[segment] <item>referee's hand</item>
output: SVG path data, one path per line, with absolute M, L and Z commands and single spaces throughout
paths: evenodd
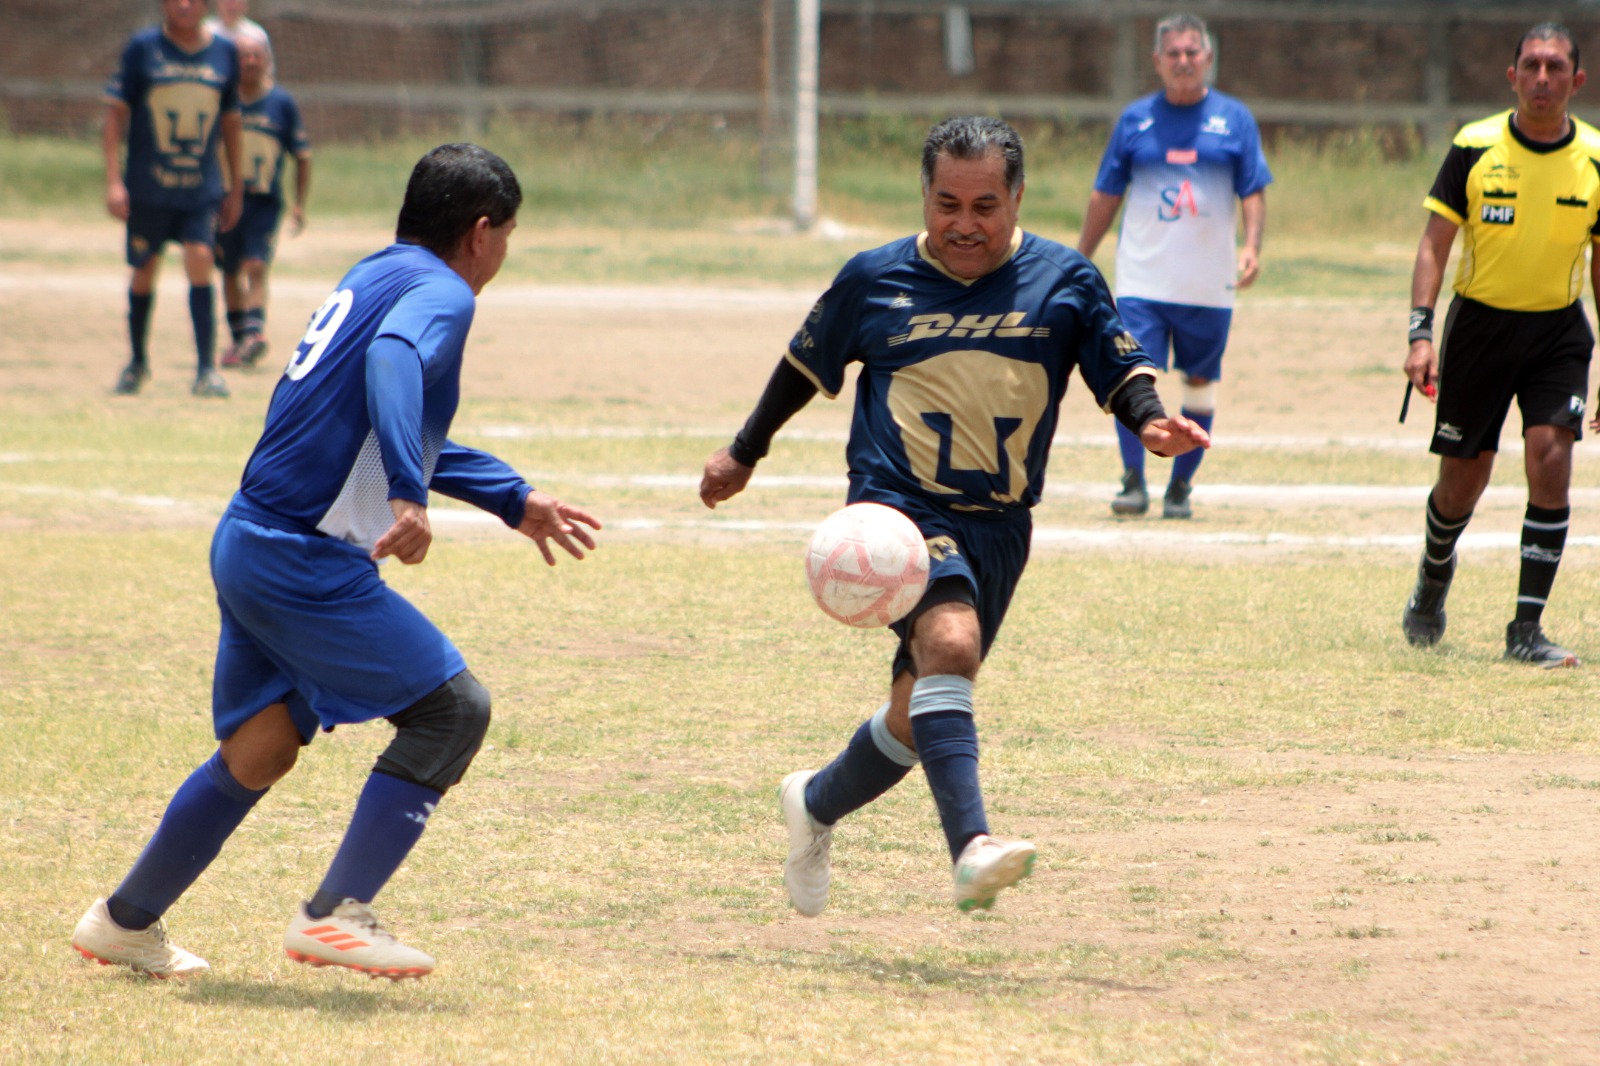
M 1434 342 L 1424 339 L 1419 339 L 1411 343 L 1409 352 L 1404 365 L 1404 371 L 1411 384 L 1431 401 L 1436 402 L 1438 377 L 1438 362 Z

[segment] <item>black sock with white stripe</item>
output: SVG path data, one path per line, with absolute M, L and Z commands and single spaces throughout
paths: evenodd
M 1457 518 L 1447 517 L 1439 511 L 1430 492 L 1426 506 L 1426 529 L 1423 562 L 1424 571 L 1429 578 L 1438 581 L 1448 580 L 1453 572 L 1453 560 L 1456 544 L 1472 516 L 1472 512 Z
M 1552 509 L 1538 507 L 1530 503 L 1526 509 L 1521 538 L 1521 566 L 1515 620 L 1538 622 L 1544 609 L 1560 563 L 1569 526 L 1570 507 Z

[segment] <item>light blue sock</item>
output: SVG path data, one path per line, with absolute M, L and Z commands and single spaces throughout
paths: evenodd
M 870 803 L 900 782 L 917 760 L 916 753 L 898 742 L 889 732 L 886 721 L 889 704 L 884 703 L 873 717 L 862 723 L 843 752 L 807 782 L 805 798 L 807 810 L 815 821 L 825 825 L 832 825 L 845 815 Z

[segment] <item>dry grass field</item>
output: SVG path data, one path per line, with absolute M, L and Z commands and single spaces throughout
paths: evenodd
M 992 822 L 1040 846 L 1038 872 L 984 917 L 957 914 L 927 791 L 917 776 L 836 833 L 836 893 L 820 919 L 788 910 L 773 789 L 782 773 L 829 759 L 880 696 L 888 638 L 846 631 L 809 607 L 798 577 L 805 529 L 839 502 L 848 402 L 815 402 L 794 421 L 748 494 L 712 514 L 694 496 L 700 461 L 739 425 L 816 288 L 561 284 L 563 255 L 586 241 L 721 240 L 721 234 L 600 236 L 523 225 L 507 272 L 481 299 L 455 436 L 506 456 L 548 490 L 590 507 L 609 523 L 595 557 L 546 572 L 529 546 L 458 508 L 438 507 L 439 541 L 425 566 L 385 574 L 450 631 L 497 698 L 492 741 L 378 909 L 443 965 L 428 981 L 393 987 L 287 964 L 276 944 L 296 895 L 313 887 L 384 730 L 356 727 L 319 740 L 170 918 L 176 939 L 213 962 L 208 979 L 160 985 L 84 964 L 66 943 L 79 912 L 126 868 L 177 781 L 211 749 L 205 712 L 213 618 L 204 547 L 260 424 L 274 374 L 234 373 L 230 401 L 196 401 L 179 271 L 169 262 L 154 323 L 154 382 L 138 399 L 109 395 L 125 346 L 117 228 L 13 219 L 0 224 L 0 813 L 0 1062 L 375 1062 L 1600 1063 L 1600 727 L 1600 468 L 1580 445 L 1573 532 L 1546 627 L 1595 663 L 1554 673 L 1501 663 L 1523 503 L 1515 427 L 1464 550 L 1446 643 L 1429 654 L 1405 648 L 1397 623 L 1420 545 L 1431 412 L 1420 398 L 1397 426 L 1407 244 L 1362 249 L 1378 277 L 1329 294 L 1263 285 L 1240 302 L 1216 429 L 1189 523 L 1113 519 L 1106 506 L 1118 472 L 1110 423 L 1074 385 L 1027 579 L 978 692 Z M 331 222 L 284 246 L 269 325 L 275 365 L 344 266 L 385 241 L 380 230 Z M 1274 248 L 1281 264 L 1318 257 L 1309 243 Z M 840 240 L 837 260 L 889 233 Z

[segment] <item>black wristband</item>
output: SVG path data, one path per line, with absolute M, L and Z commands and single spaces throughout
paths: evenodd
M 1433 326 L 1434 309 L 1426 306 L 1416 306 L 1410 312 L 1408 331 L 1408 343 L 1413 343 L 1419 340 L 1425 340 L 1431 343 L 1434 339 Z
M 729 445 L 728 450 L 729 456 L 742 465 L 753 468 L 765 455 L 765 451 L 759 451 L 751 446 L 744 438 L 742 430 Z

